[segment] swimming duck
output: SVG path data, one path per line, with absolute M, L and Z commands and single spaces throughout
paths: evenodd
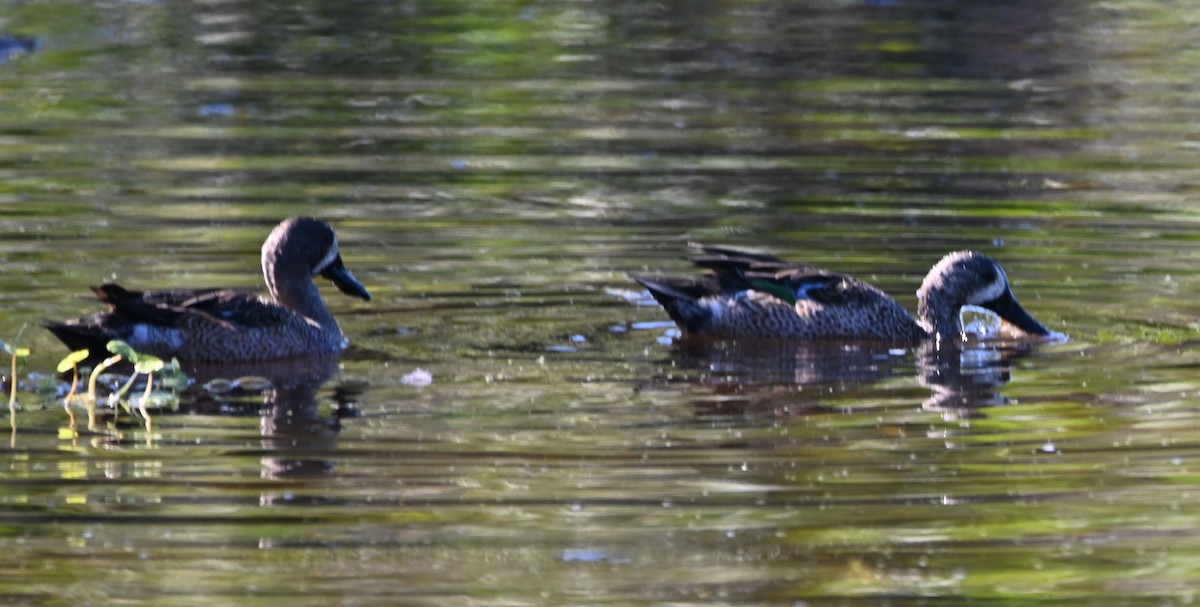
M 713 274 L 694 278 L 671 279 L 635 277 L 663 307 L 683 332 L 690 334 L 735 337 L 814 339 L 854 339 L 914 342 L 928 339 L 961 340 L 960 308 L 971 304 L 992 310 L 1020 334 L 1043 337 L 1052 333 L 1022 308 L 1014 296 L 1005 271 L 996 261 L 977 251 L 959 251 L 948 254 L 930 270 L 917 293 L 918 309 L 916 318 L 886 293 L 863 281 L 810 266 L 788 263 L 776 257 L 728 248 L 691 243 L 701 253 L 691 259 L 695 265 L 712 270 Z
M 370 293 L 345 267 L 339 253 L 338 240 L 332 228 L 323 221 L 306 217 L 284 219 L 268 236 L 262 248 L 261 263 L 270 298 L 242 290 L 212 289 L 157 291 L 133 291 L 112 283 L 91 288 L 100 300 L 109 305 L 110 311 L 63 322 L 48 322 L 43 325 L 72 350 L 88 348 L 94 356 L 106 352 L 107 341 L 121 339 L 140 352 L 192 362 L 231 362 L 275 359 L 340 351 L 346 345 L 343 333 L 324 302 L 313 280 L 318 275 L 331 280 L 343 293 L 369 301 Z

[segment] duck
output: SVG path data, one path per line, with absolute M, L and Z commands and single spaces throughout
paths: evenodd
M 860 279 L 808 265 L 790 263 L 775 256 L 701 243 L 688 243 L 698 253 L 689 258 L 693 264 L 712 273 L 688 278 L 631 277 L 649 291 L 685 335 L 739 338 L 773 338 L 807 340 L 867 340 L 914 343 L 930 340 L 962 340 L 960 309 L 972 305 L 988 309 L 1000 317 L 1005 337 L 1047 337 L 1053 333 L 1022 307 L 1014 295 L 1007 274 L 998 262 L 979 251 L 965 250 L 948 253 L 930 269 L 917 293 L 918 305 L 916 317 L 888 294 Z
M 109 306 L 108 311 L 70 320 L 46 322 L 42 325 L 72 350 L 88 349 L 92 358 L 105 354 L 107 342 L 122 339 L 136 351 L 183 362 L 210 363 L 229 363 L 270 360 L 341 352 L 348 343 L 313 280 L 319 276 L 329 280 L 343 293 L 369 302 L 371 294 L 343 264 L 335 231 L 325 222 L 311 217 L 290 217 L 279 223 L 270 233 L 262 246 L 261 265 L 269 296 L 243 290 L 220 288 L 176 290 L 136 291 L 110 282 L 91 288 L 98 299 Z

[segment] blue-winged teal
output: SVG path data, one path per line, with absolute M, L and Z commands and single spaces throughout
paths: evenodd
M 788 263 L 772 256 L 692 243 L 701 253 L 691 259 L 696 265 L 713 270 L 713 274 L 694 278 L 672 279 L 633 277 L 646 287 L 685 333 L 732 337 L 764 337 L 810 339 L 859 339 L 915 342 L 926 339 L 958 340 L 961 334 L 959 311 L 965 305 L 981 306 L 997 313 L 1017 333 L 1044 336 L 1051 332 L 1024 310 L 1014 297 L 1005 272 L 997 262 L 976 251 L 961 251 L 948 254 L 930 270 L 918 292 L 918 314 L 917 319 L 883 291 L 862 281 L 809 266 Z
M 94 354 L 104 353 L 107 341 L 120 338 L 137 351 L 194 362 L 230 362 L 275 359 L 340 351 L 346 340 L 312 280 L 319 275 L 332 281 L 343 293 L 369 300 L 370 294 L 343 265 L 335 233 L 327 223 L 311 218 L 290 218 L 280 223 L 269 235 L 262 248 L 262 269 L 271 298 L 244 291 L 221 289 L 134 292 L 110 283 L 92 289 L 111 309 L 107 312 L 64 322 L 47 322 L 45 326 L 72 350 L 87 348 Z

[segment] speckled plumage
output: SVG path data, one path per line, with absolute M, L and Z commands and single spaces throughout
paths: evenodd
M 135 350 L 165 358 L 175 357 L 188 362 L 231 362 L 274 359 L 340 351 L 346 340 L 312 280 L 319 275 L 332 280 L 343 293 L 369 300 L 371 295 L 345 268 L 340 257 L 336 235 L 326 223 L 312 218 L 290 218 L 280 223 L 265 240 L 262 252 L 263 274 L 272 297 L 231 289 L 210 289 L 136 292 L 110 283 L 92 289 L 100 300 L 110 305 L 110 311 L 64 322 L 48 322 L 44 325 L 71 349 L 90 349 L 94 355 L 106 352 L 105 343 L 116 338 L 128 342 Z
M 950 253 L 931 269 L 918 292 L 918 317 L 914 318 L 905 308 L 881 290 L 858 279 L 809 266 L 788 263 L 776 257 L 720 247 L 692 244 L 701 253 L 691 259 L 694 264 L 712 270 L 712 274 L 691 278 L 636 278 L 666 310 L 685 333 L 733 337 L 804 339 L 850 339 L 913 342 L 931 338 L 956 340 L 961 333 L 959 310 L 967 304 L 989 308 L 1022 333 L 1047 336 L 1048 330 L 1020 307 L 1010 289 L 1005 273 L 995 261 L 973 250 Z

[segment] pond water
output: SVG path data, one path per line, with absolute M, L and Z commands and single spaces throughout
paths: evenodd
M 0 5 L 0 336 L 29 348 L 15 428 L 0 459 L 0 597 L 9 605 L 693 605 L 1175 605 L 1196 603 L 1200 585 L 1200 414 L 1198 150 L 1200 7 L 1148 0 L 982 3 L 909 0 L 800 2 L 152 2 L 50 0 Z M 131 287 L 261 286 L 257 248 L 282 216 L 315 214 L 336 225 L 345 262 L 376 296 L 369 304 L 323 290 L 352 343 L 341 360 L 217 370 L 215 377 L 268 376 L 273 388 L 230 393 L 189 390 L 177 411 L 72 432 L 60 403 L 33 391 L 30 373 L 50 373 L 65 350 L 36 324 L 98 310 L 86 287 L 113 279 Z M 741 246 L 860 275 L 915 309 L 914 292 L 928 268 L 948 251 L 975 247 L 1002 261 L 1024 306 L 1067 342 L 950 350 L 672 341 L 668 318 L 628 276 L 687 273 L 688 240 Z

